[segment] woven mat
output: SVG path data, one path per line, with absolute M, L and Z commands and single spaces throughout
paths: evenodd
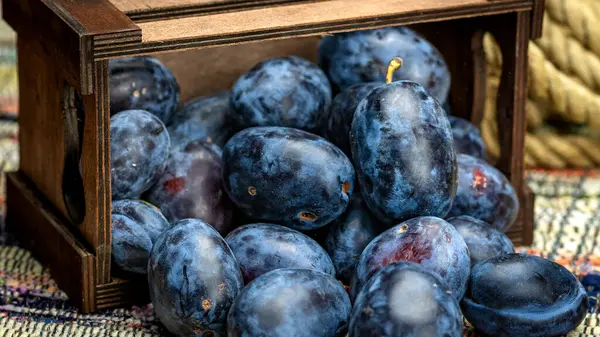
M 87 315 L 79 314 L 53 280 L 50 271 L 39 263 L 29 252 L 14 245 L 7 235 L 0 235 L 0 337 L 17 336 L 116 336 L 121 337 L 162 336 L 167 335 L 153 316 L 152 305 L 104 311 Z M 591 311 L 582 325 L 568 336 L 600 336 L 600 303 L 598 299 L 600 288 L 600 172 L 588 172 L 580 171 L 558 172 L 532 171 L 528 173 L 527 181 L 537 195 L 535 208 L 536 216 L 535 242 L 533 246 L 519 249 L 555 260 L 574 272 L 588 288 L 591 298 Z M 13 170 L 18 167 L 18 152 L 16 140 L 17 126 L 11 122 L 0 122 L 0 169 Z M 464 336 L 477 336 L 467 325 Z M 0 175 L 0 188 L 4 192 L 4 178 Z M 0 214 L 2 214 L 4 198 L 0 198 Z

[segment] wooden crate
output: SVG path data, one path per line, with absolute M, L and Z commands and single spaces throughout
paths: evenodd
M 174 72 L 182 88 L 182 100 L 229 88 L 237 77 L 257 62 L 267 57 L 294 54 L 315 60 L 317 39 L 326 34 L 396 25 L 409 25 L 424 34 L 444 54 L 452 73 L 451 105 L 453 113 L 476 122 L 481 121 L 485 98 L 485 73 L 482 48 L 483 31 L 493 33 L 503 49 L 504 66 L 498 102 L 498 122 L 503 153 L 496 166 L 507 175 L 521 198 L 521 212 L 509 235 L 517 245 L 532 242 L 533 196 L 523 182 L 524 107 L 526 94 L 528 40 L 540 36 L 544 0 L 349 0 L 298 1 L 286 0 L 3 0 L 3 18 L 17 31 L 20 99 L 20 171 L 8 175 L 8 221 L 23 243 L 45 264 L 49 265 L 58 284 L 84 313 L 146 300 L 145 280 L 120 273 L 111 263 L 111 205 L 108 60 L 131 55 L 157 54 Z

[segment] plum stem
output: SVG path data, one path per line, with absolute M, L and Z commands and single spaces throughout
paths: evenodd
M 400 68 L 401 68 L 403 64 L 403 60 L 399 57 L 394 57 L 389 63 L 388 68 L 386 74 L 386 84 L 388 84 L 392 83 L 393 77 L 394 72 Z

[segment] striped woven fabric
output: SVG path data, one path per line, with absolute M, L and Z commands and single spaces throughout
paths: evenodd
M 93 314 L 83 315 L 70 305 L 67 297 L 57 286 L 51 277 L 50 271 L 43 266 L 27 251 L 18 247 L 7 233 L 0 237 L 0 337 L 17 336 L 27 337 L 48 336 L 89 336 L 148 337 L 168 335 L 153 316 L 152 305 L 97 312 Z M 532 171 L 528 173 L 527 181 L 537 195 L 535 207 L 536 214 L 535 243 L 530 247 L 520 247 L 519 251 L 541 255 L 562 264 L 579 276 L 590 294 L 591 310 L 586 320 L 568 337 L 583 337 L 600 336 L 600 229 L 600 172 L 571 171 L 567 172 Z M 16 138 L 17 128 L 13 122 L 0 122 L 0 167 L 11 171 L 18 167 L 18 158 Z M 466 323 L 465 336 L 478 336 Z M 4 192 L 4 179 L 1 175 L 0 186 Z M 0 204 L 3 208 L 3 197 Z

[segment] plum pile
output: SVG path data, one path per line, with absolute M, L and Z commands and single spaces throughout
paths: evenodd
M 589 300 L 578 280 L 564 268 L 540 257 L 518 254 L 504 232 L 514 223 L 519 211 L 518 193 L 503 174 L 485 161 L 486 148 L 476 125 L 449 115 L 450 74 L 441 53 L 420 35 L 405 27 L 393 27 L 324 37 L 318 47 L 318 65 L 294 55 L 263 60 L 242 74 L 230 90 L 195 98 L 180 105 L 178 83 L 169 69 L 151 56 L 111 60 L 111 109 L 112 259 L 122 272 L 146 275 L 155 314 L 166 329 L 176 336 L 231 337 L 297 336 L 318 337 L 461 337 L 463 315 L 479 330 L 490 336 L 558 336 L 575 328 L 584 317 Z

